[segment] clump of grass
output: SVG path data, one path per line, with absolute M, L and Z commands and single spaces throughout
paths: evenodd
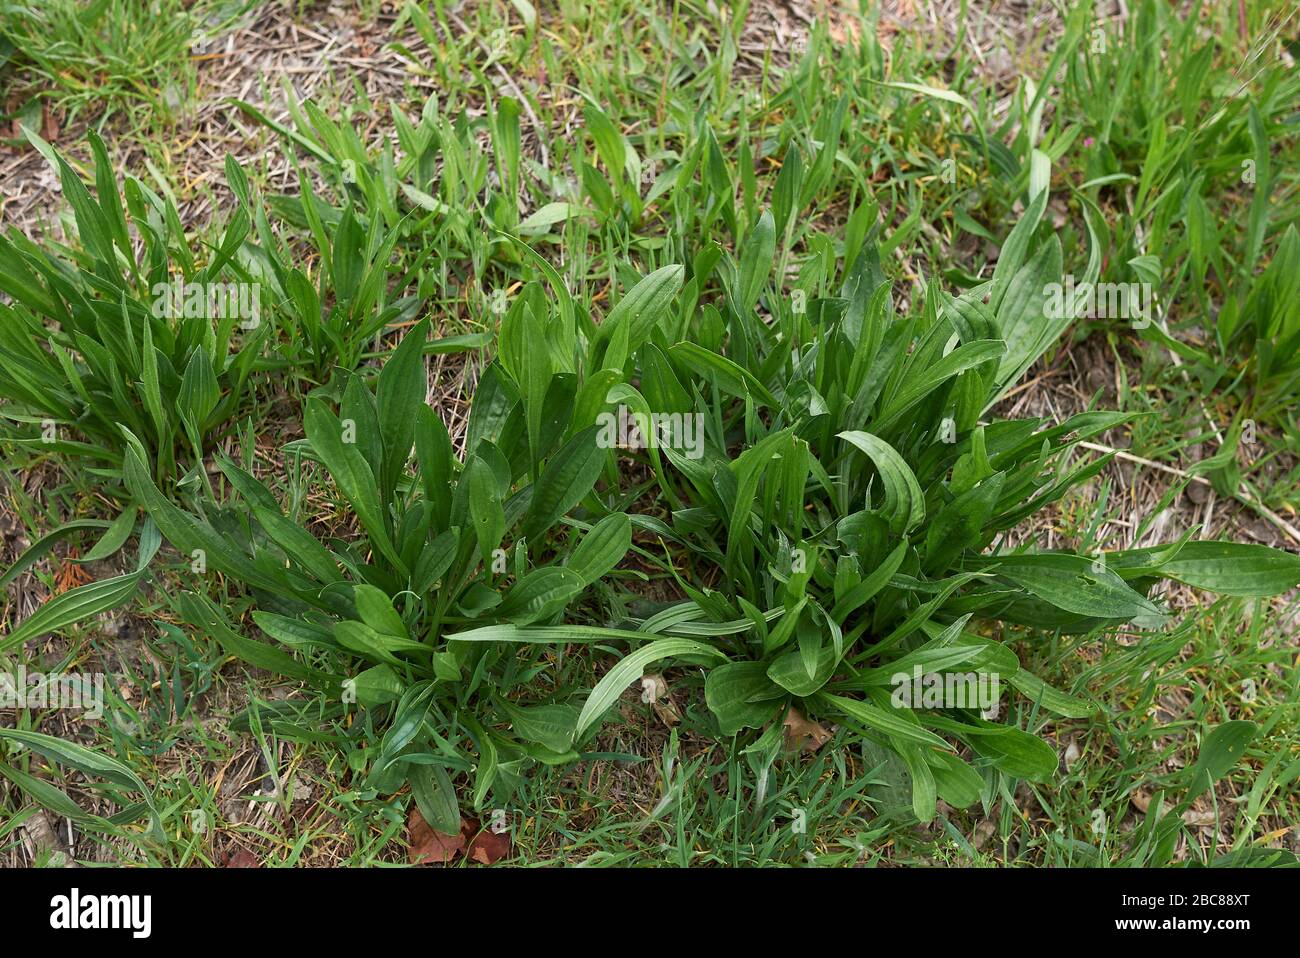
M 10 70 L 21 70 L 30 77 L 26 85 L 33 95 L 48 97 L 69 123 L 91 113 L 106 121 L 119 112 L 144 119 L 176 117 L 193 94 L 195 74 L 189 51 L 196 31 L 207 29 L 206 12 L 212 5 L 184 3 L 180 0 L 152 0 L 148 4 L 131 0 L 101 0 L 88 4 L 67 0 L 44 0 L 38 3 L 5 2 L 0 8 L 4 37 L 12 47 Z

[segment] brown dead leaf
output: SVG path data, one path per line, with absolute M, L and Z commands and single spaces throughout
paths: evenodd
M 408 818 L 409 861 L 413 864 L 448 864 L 461 855 L 471 861 L 490 866 L 511 854 L 512 845 L 508 833 L 498 834 L 482 827 L 478 818 L 462 817 L 459 833 L 453 836 L 437 832 L 429 826 L 414 806 Z
M 409 846 L 408 861 L 413 864 L 423 864 L 434 863 L 445 864 L 451 861 L 465 849 L 465 823 L 463 819 L 461 831 L 456 835 L 446 835 L 431 828 L 416 808 L 412 807 L 408 820 L 408 842 Z
M 652 704 L 659 699 L 668 695 L 667 683 L 661 674 L 648 673 L 642 676 L 640 683 L 642 691 L 641 698 L 643 702 Z
M 486 865 L 492 865 L 509 856 L 512 850 L 511 841 L 508 833 L 497 834 L 488 829 L 480 830 L 478 822 L 472 819 L 467 819 L 463 821 L 462 836 L 468 831 L 472 836 L 469 841 L 466 855 L 470 860 Z M 468 829 L 464 826 L 473 826 Z
M 1134 791 L 1130 796 L 1130 801 L 1134 808 L 1144 815 L 1147 813 L 1152 797 L 1152 792 Z M 1161 808 L 1161 815 L 1168 814 L 1172 807 L 1169 802 L 1163 802 Z
M 42 121 L 41 136 L 49 142 L 53 142 L 57 140 L 60 129 L 60 125 L 57 117 L 53 114 L 48 101 L 42 101 Z
M 641 680 L 641 701 L 650 704 L 657 717 L 668 727 L 676 726 L 681 720 L 680 710 L 674 700 L 662 675 L 649 673 L 644 675 Z
M 801 751 L 815 752 L 831 738 L 831 733 L 821 724 L 807 719 L 792 706 L 787 713 L 784 720 L 785 748 L 790 751 Z
M 223 867 L 229 868 L 257 868 L 263 864 L 256 854 L 244 848 L 240 848 L 231 853 L 227 852 Z
M 70 550 L 68 556 L 63 561 L 55 575 L 56 585 L 55 594 L 61 594 L 90 582 L 94 579 L 82 566 L 73 561 L 79 556 L 75 548 Z
M 48 812 L 40 811 L 24 823 L 23 830 L 26 840 L 25 844 L 34 858 L 41 853 L 49 853 L 49 864 L 58 867 L 78 867 L 77 863 L 71 858 L 69 846 L 59 832 L 57 820 Z

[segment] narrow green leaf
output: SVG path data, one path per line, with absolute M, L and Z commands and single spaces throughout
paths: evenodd
M 684 638 L 665 638 L 655 640 L 639 648 L 625 657 L 605 674 L 592 691 L 584 704 L 578 719 L 575 738 L 580 738 L 618 699 L 630 684 L 640 678 L 646 666 L 656 661 L 679 655 L 701 655 L 726 659 L 722 652 L 708 645 Z

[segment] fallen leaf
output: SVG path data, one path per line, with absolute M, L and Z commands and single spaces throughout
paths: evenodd
M 34 857 L 43 852 L 49 852 L 49 865 L 56 867 L 77 867 L 75 861 L 71 859 L 68 846 L 59 833 L 56 820 L 48 812 L 40 811 L 24 823 L 23 827 L 29 848 Z
M 651 704 L 653 710 L 660 720 L 668 727 L 676 726 L 681 720 L 680 710 L 669 691 L 667 684 L 662 675 L 649 673 L 642 676 L 641 685 L 642 690 L 641 701 Z
M 1071 736 L 1064 753 L 1064 761 L 1068 771 L 1078 760 L 1081 754 L 1080 750 L 1074 738 Z
M 55 574 L 56 584 L 55 594 L 61 594 L 90 582 L 94 579 L 83 567 L 75 562 L 78 554 L 75 548 L 70 550 L 68 554 Z
M 1148 811 L 1153 795 L 1151 792 L 1135 791 L 1130 796 L 1130 803 L 1141 813 L 1145 815 Z M 1160 810 L 1162 816 L 1168 814 L 1173 806 L 1168 802 L 1162 802 Z
M 785 747 L 790 751 L 798 750 L 815 752 L 831 738 L 831 733 L 821 724 L 807 719 L 792 706 L 786 714 L 784 721 Z
M 254 868 L 261 867 L 262 862 L 255 853 L 239 847 L 235 852 L 227 854 L 223 867 L 230 868 Z
M 1197 826 L 1204 827 L 1213 826 L 1216 821 L 1216 813 L 1211 809 L 1207 809 L 1195 808 L 1184 811 L 1182 816 L 1184 823 L 1190 826 Z
M 512 850 L 511 841 L 508 833 L 497 834 L 488 829 L 478 830 L 475 822 L 476 830 L 469 842 L 466 854 L 470 860 L 486 865 L 491 865 L 509 856 Z
M 52 112 L 49 105 L 48 101 L 42 101 L 42 126 L 41 133 L 42 137 L 48 141 L 53 142 L 58 138 L 60 127 L 58 120 Z
M 652 704 L 668 694 L 667 685 L 662 675 L 648 673 L 643 675 L 640 681 L 642 692 L 641 698 L 642 702 Z
M 456 835 L 447 835 L 431 828 L 416 808 L 412 807 L 408 820 L 408 840 L 409 848 L 408 859 L 411 864 L 432 863 L 447 864 L 465 849 L 465 828 L 463 819 L 461 831 Z

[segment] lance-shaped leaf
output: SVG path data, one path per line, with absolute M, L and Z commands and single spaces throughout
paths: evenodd
M 740 259 L 737 280 L 738 286 L 736 307 L 741 314 L 747 316 L 755 307 L 772 269 L 776 238 L 774 220 L 770 211 L 765 210 L 746 237 L 740 252 Z
M 1160 616 L 1160 610 L 1145 597 L 1134 591 L 1116 574 L 1097 561 L 1086 557 L 1063 553 L 1042 553 L 998 558 L 994 571 L 1059 609 L 1086 616 L 1127 620 L 1143 616 Z
M 585 584 L 590 584 L 606 574 L 623 559 L 631 545 L 632 540 L 630 519 L 623 513 L 613 513 L 600 521 L 586 534 L 567 558 L 565 566 L 579 576 Z
M 598 720 L 617 700 L 628 686 L 642 675 L 645 667 L 654 662 L 674 656 L 691 655 L 726 658 L 722 652 L 708 645 L 686 638 L 663 638 L 651 642 L 635 650 L 610 669 L 592 691 L 584 704 L 577 722 L 575 737 L 579 737 Z
M 925 512 L 924 498 L 914 473 L 899 453 L 890 445 L 872 434 L 861 431 L 845 431 L 837 435 L 862 451 L 869 457 L 875 466 L 884 486 L 885 498 L 885 513 L 894 531 L 905 534 L 924 520 Z
M 382 440 L 383 454 L 380 476 L 384 498 L 391 496 L 412 448 L 418 413 L 424 406 L 428 386 L 423 349 L 428 333 L 427 318 L 408 331 L 381 369 L 376 386 L 377 411 Z
M 534 487 L 532 499 L 524 521 L 523 534 L 531 541 L 536 541 L 557 521 L 593 490 L 607 452 L 598 445 L 596 437 L 601 427 L 593 425 L 574 435 L 549 459 Z
M 656 270 L 638 282 L 615 306 L 604 319 L 598 334 L 598 344 L 608 344 L 621 327 L 626 327 L 627 351 L 633 353 L 650 337 L 651 332 L 667 314 L 673 299 L 681 289 L 684 278 L 684 268 L 679 265 L 669 265 Z
M 304 417 L 305 430 L 312 447 L 329 471 L 341 493 L 356 512 L 358 517 L 379 550 L 400 569 L 405 568 L 390 538 L 375 476 L 351 431 L 359 427 L 355 422 L 348 423 L 349 432 L 345 433 L 344 426 L 319 397 L 310 397 L 307 402 Z
M 1187 543 L 1171 555 L 1168 547 L 1153 547 L 1106 555 L 1107 565 L 1125 579 L 1141 576 L 1159 576 L 1173 579 L 1196 588 L 1221 594 L 1246 597 L 1266 597 L 1280 594 L 1300 585 L 1300 556 L 1258 544 L 1228 542 L 1195 541 Z
M 558 612 L 582 591 L 585 583 L 580 575 L 565 567 L 551 566 L 533 570 L 517 582 L 494 611 L 494 615 L 520 625 L 526 625 L 548 618 Z
M 126 603 L 136 592 L 142 574 L 137 572 L 93 582 L 67 591 L 48 600 L 0 640 L 0 653 L 19 646 L 25 641 L 60 629 Z
M 732 735 L 744 728 L 760 728 L 774 717 L 785 692 L 768 677 L 766 664 L 761 662 L 737 662 L 717 666 L 710 670 L 705 680 L 705 700 L 709 708 L 717 718 L 723 735 Z
M 151 815 L 152 837 L 159 841 L 166 841 L 153 793 L 134 771 L 122 763 L 78 744 L 45 734 L 21 729 L 0 728 L 0 738 L 19 743 L 50 760 L 72 767 L 87 775 L 103 778 L 118 786 L 139 792 Z

